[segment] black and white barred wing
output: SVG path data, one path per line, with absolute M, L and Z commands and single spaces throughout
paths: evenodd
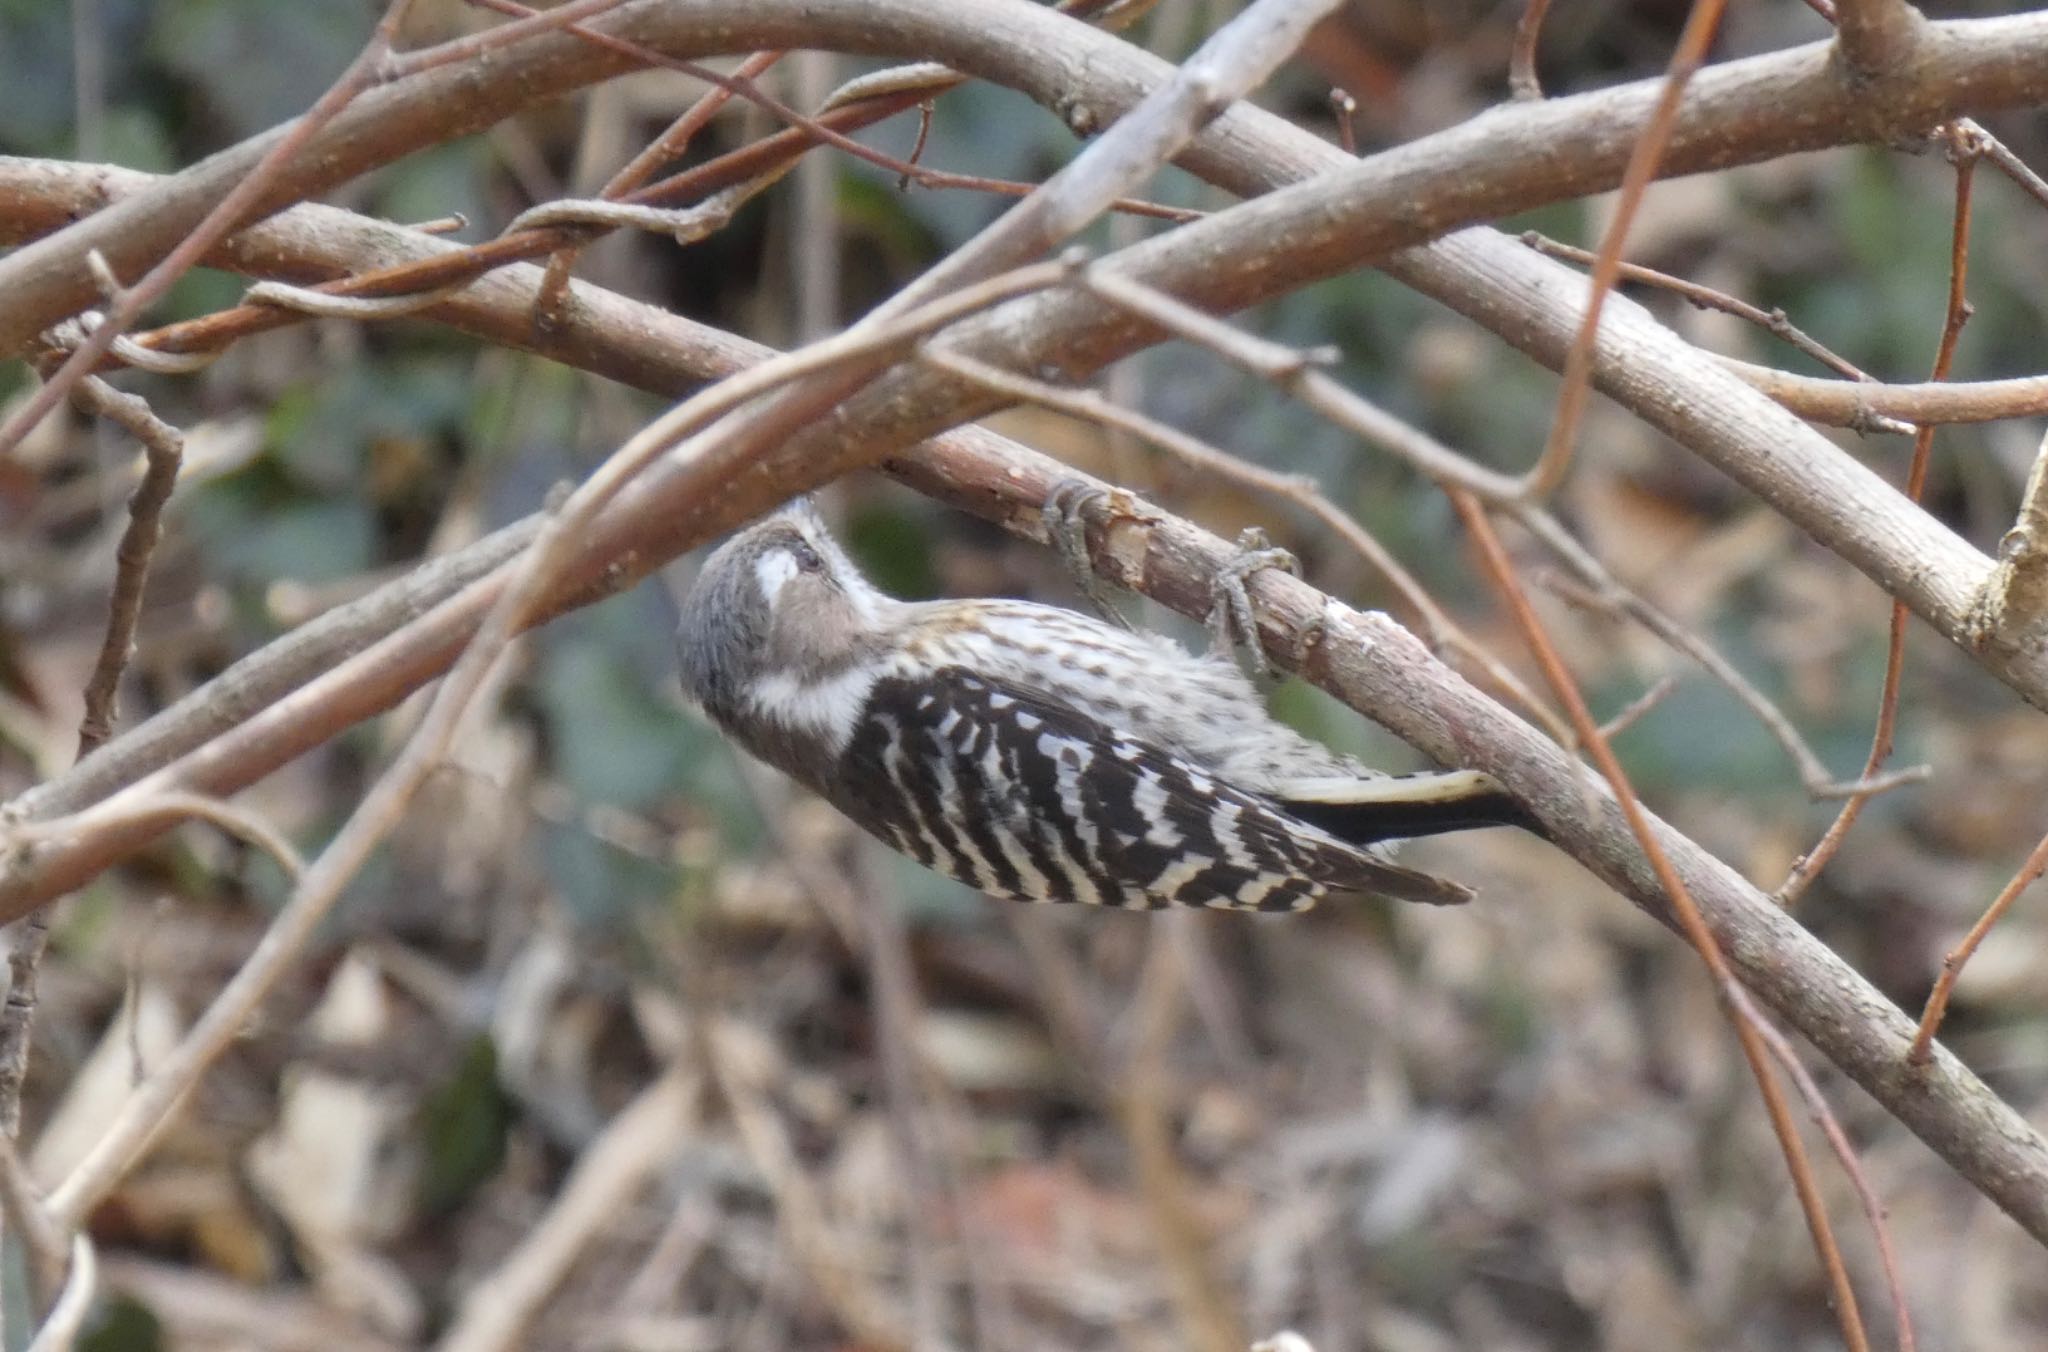
M 1034 693 L 956 667 L 907 678 L 884 678 L 875 684 L 832 784 L 834 803 L 874 835 L 928 866 L 998 897 L 1030 901 L 1069 901 L 1141 909 L 1175 904 L 1262 911 L 1302 911 L 1330 892 L 1369 893 L 1442 905 L 1470 899 L 1463 887 L 1396 866 L 1334 838 L 1188 762 Z

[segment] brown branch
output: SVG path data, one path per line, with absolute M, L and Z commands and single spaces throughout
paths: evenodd
M 1928 28 L 1927 22 L 1907 0 L 1834 0 L 1838 54 L 1852 79 L 1860 83 L 1875 81 L 1894 72 L 1910 60 Z
M 1509 63 L 1509 87 L 1515 98 L 1525 100 L 1541 99 L 1543 95 L 1537 68 L 1538 46 L 1542 27 L 1551 0 L 1525 0 L 1522 12 L 1517 21 Z
M 1698 308 L 1728 313 L 1768 332 L 1850 380 L 1870 382 L 1873 378 L 1793 324 L 1782 308 L 1768 311 L 1727 293 L 1644 265 L 1623 261 L 1617 266 L 1619 279 L 1653 286 L 1672 292 Z M 1523 232 L 1518 239 L 1545 256 L 1589 267 L 1598 260 L 1595 253 L 1556 241 L 1532 230 Z
M 120 392 L 93 376 L 79 384 L 74 400 L 87 411 L 118 423 L 142 444 L 147 465 L 129 504 L 130 520 L 117 548 L 117 568 L 105 636 L 85 692 L 78 755 L 83 758 L 105 742 L 116 718 L 118 684 L 131 654 L 154 551 L 160 535 L 162 514 L 174 488 L 183 460 L 183 434 L 156 416 L 142 396 Z

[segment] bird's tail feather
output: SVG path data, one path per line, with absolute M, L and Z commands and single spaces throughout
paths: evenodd
M 1379 860 L 1361 857 L 1341 880 L 1333 880 L 1333 885 L 1343 891 L 1360 893 L 1401 901 L 1443 906 L 1463 904 L 1472 900 L 1476 893 L 1464 885 Z
M 1490 776 L 1478 771 L 1461 770 L 1397 776 L 1312 778 L 1279 785 L 1271 797 L 1283 811 L 1348 843 L 1365 844 L 1495 826 L 1513 826 L 1542 835 L 1541 825 Z

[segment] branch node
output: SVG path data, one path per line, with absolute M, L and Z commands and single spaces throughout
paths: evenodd
M 1929 23 L 1908 0 L 1841 0 L 1836 9 L 1837 39 L 1833 54 L 1847 80 L 1854 86 L 1862 86 L 1896 74 L 1909 65 L 1919 49 Z

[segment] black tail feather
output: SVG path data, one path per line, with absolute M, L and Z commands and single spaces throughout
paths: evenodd
M 1498 826 L 1513 826 L 1545 837 L 1541 824 L 1520 803 L 1504 792 L 1492 791 L 1459 798 L 1349 802 L 1334 802 L 1318 799 L 1280 798 L 1274 801 L 1283 811 L 1344 841 L 1361 845 Z

